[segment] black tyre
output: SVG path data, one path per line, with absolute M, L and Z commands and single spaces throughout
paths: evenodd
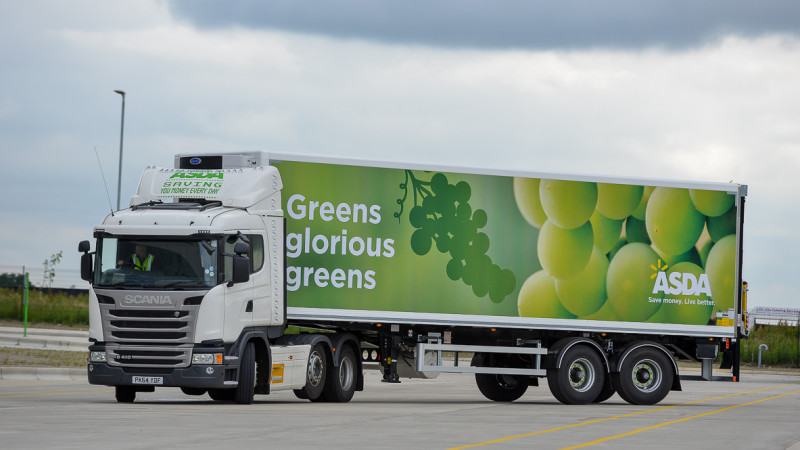
M 234 389 L 220 389 L 216 388 L 214 389 L 208 389 L 208 394 L 213 400 L 218 401 L 226 402 L 233 401 L 234 397 L 235 391 Z
M 298 398 L 306 398 L 312 401 L 318 401 L 325 387 L 326 377 L 328 368 L 326 352 L 322 344 L 316 344 L 311 349 L 307 365 L 306 384 L 299 392 L 294 392 Z
M 527 391 L 528 385 L 527 378 L 523 376 L 513 375 L 489 374 L 475 373 L 477 388 L 489 400 L 500 402 L 511 402 L 518 399 Z M 472 366 L 507 367 L 505 363 L 505 358 L 478 353 L 473 356 Z
M 206 393 L 206 389 L 202 388 L 188 387 L 182 387 L 180 388 L 183 393 L 187 395 L 198 396 L 203 395 Z
M 613 378 L 610 374 L 606 373 L 605 376 L 605 381 L 603 385 L 603 388 L 597 398 L 592 402 L 599 403 L 603 402 L 613 396 L 616 392 L 616 391 L 613 385 L 612 378 Z
M 631 351 L 623 360 L 618 372 L 613 379 L 615 389 L 624 400 L 631 404 L 646 405 L 653 405 L 664 399 L 671 389 L 674 378 L 673 366 L 667 355 L 662 351 L 652 347 L 642 347 Z
M 136 390 L 131 386 L 115 386 L 115 395 L 117 402 L 122 403 L 130 403 L 134 402 L 136 395 Z
M 326 380 L 326 385 L 322 395 L 326 401 L 333 402 L 349 402 L 352 398 L 355 392 L 357 377 L 357 362 L 355 358 L 355 353 L 351 347 L 345 346 L 340 350 L 339 365 L 332 370 Z
M 238 372 L 238 384 L 235 390 L 234 401 L 238 404 L 252 404 L 254 396 L 256 366 L 255 357 L 255 345 L 249 341 L 246 345 L 240 361 Z
M 561 368 L 547 370 L 548 385 L 553 396 L 564 404 L 586 404 L 595 401 L 602 391 L 605 380 L 605 369 L 600 355 L 593 349 L 585 345 L 575 345 L 567 350 L 562 359 Z

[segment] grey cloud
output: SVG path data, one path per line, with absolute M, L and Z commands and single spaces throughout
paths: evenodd
M 648 1 L 634 0 L 603 1 L 591 0 L 550 1 L 512 0 L 408 0 L 404 1 L 332 0 L 307 1 L 287 0 L 221 2 L 214 0 L 169 0 L 170 9 L 177 18 L 190 21 L 200 27 L 221 28 L 235 26 L 260 29 L 269 29 L 395 43 L 449 47 L 559 49 L 598 48 L 636 48 L 649 47 L 682 48 L 694 46 L 730 33 L 751 37 L 774 33 L 800 34 L 800 2 L 789 0 L 731 0 L 727 1 L 663 0 Z

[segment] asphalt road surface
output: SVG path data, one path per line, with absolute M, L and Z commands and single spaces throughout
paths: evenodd
M 139 393 L 134 404 L 116 404 L 113 389 L 77 381 L 0 381 L 0 447 L 8 449 L 27 448 L 132 448 L 391 449 L 506 448 L 545 449 L 589 447 L 599 449 L 800 449 L 800 377 L 787 375 L 744 374 L 740 383 L 685 381 L 681 392 L 671 392 L 661 404 L 653 406 L 630 406 L 616 395 L 604 403 L 582 406 L 562 406 L 551 395 L 544 380 L 514 403 L 494 403 L 483 398 L 470 375 L 443 374 L 436 380 L 405 380 L 400 384 L 381 383 L 379 374 L 368 370 L 365 391 L 357 392 L 352 402 L 345 404 L 315 403 L 297 399 L 290 391 L 257 397 L 253 406 L 214 402 L 207 396 L 194 397 L 185 395 L 175 388 L 161 388 L 152 393 Z

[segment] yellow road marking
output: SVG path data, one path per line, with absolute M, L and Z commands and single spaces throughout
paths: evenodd
M 789 395 L 800 393 L 800 389 L 795 391 L 769 397 L 745 403 L 731 406 L 712 411 L 659 424 L 654 425 L 629 432 L 603 438 L 597 440 L 574 446 L 562 448 L 562 450 L 576 449 L 593 445 L 615 439 L 666 426 L 705 416 L 722 412 L 737 408 L 754 404 L 769 400 L 775 399 Z
M 505 437 L 485 442 L 450 448 L 450 450 L 456 450 L 476 447 L 503 442 L 524 437 L 529 437 L 546 433 L 564 430 L 581 426 L 619 419 L 648 413 L 661 411 L 676 407 L 688 405 L 741 395 L 787 386 L 790 384 L 785 384 L 774 386 L 747 391 L 699 400 L 642 411 L 615 416 L 587 421 L 540 431 Z

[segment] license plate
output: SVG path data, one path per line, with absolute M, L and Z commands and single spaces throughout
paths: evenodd
M 163 385 L 163 377 L 154 377 L 134 376 L 132 382 L 134 384 L 157 385 Z

